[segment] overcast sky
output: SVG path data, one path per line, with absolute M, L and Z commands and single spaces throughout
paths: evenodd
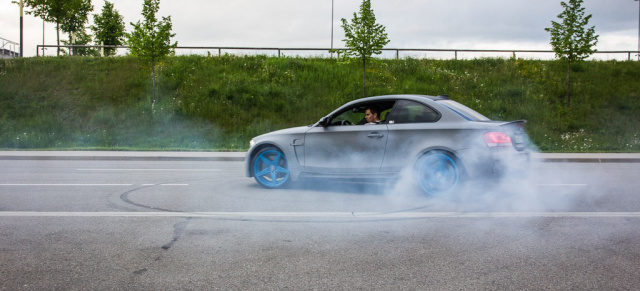
M 545 30 L 563 9 L 558 0 L 371 0 L 378 23 L 385 25 L 390 41 L 387 48 L 489 49 L 550 50 L 549 35 Z M 333 0 L 334 15 L 332 24 L 332 0 L 161 0 L 159 16 L 171 16 L 175 38 L 179 46 L 225 46 L 327 48 L 331 47 L 331 32 L 333 27 L 333 45 L 337 48 L 344 47 L 340 18 L 351 19 L 359 7 L 361 0 Z M 599 38 L 597 50 L 638 50 L 638 28 L 639 2 L 632 0 L 584 0 L 585 12 L 593 15 L 589 25 L 594 25 Z M 8 0 L 0 0 L 0 37 L 19 43 L 19 6 Z M 35 56 L 37 44 L 42 44 L 43 30 L 42 20 L 30 15 L 24 15 L 25 56 Z M 140 21 L 143 0 L 111 0 L 117 10 L 123 15 L 128 31 L 132 28 L 130 23 Z M 44 32 L 45 44 L 56 44 L 54 24 L 46 23 Z M 92 0 L 95 15 L 104 7 L 104 0 Z

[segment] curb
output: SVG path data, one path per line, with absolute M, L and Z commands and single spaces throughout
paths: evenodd
M 0 151 L 0 160 L 20 160 L 49 161 L 57 160 L 80 161 L 235 161 L 244 161 L 245 152 L 160 152 L 106 151 Z
M 533 160 L 546 163 L 640 163 L 640 153 L 533 153 L 532 156 Z
M 197 158 L 185 157 L 129 157 L 125 156 L 119 157 L 101 157 L 83 156 L 85 157 L 77 156 L 0 156 L 0 160 L 20 160 L 51 161 L 55 160 L 80 161 L 237 161 L 244 161 L 244 157 L 201 157 Z
M 541 158 L 536 160 L 545 163 L 640 163 L 640 159 L 630 158 Z
M 217 161 L 240 162 L 244 161 L 246 152 L 134 152 L 130 151 L 126 152 L 114 151 L 0 151 L 0 160 L 17 160 L 52 161 L 57 160 L 80 161 Z M 532 153 L 532 160 L 545 163 L 640 163 L 640 153 Z

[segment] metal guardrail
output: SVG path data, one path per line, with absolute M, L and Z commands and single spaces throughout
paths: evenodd
M 399 60 L 401 52 L 440 52 L 453 53 L 457 61 L 459 53 L 509 53 L 515 58 L 517 54 L 529 53 L 542 54 L 554 54 L 553 50 L 501 50 L 461 49 L 429 49 L 407 48 L 383 48 L 382 51 L 395 52 L 395 58 Z M 176 50 L 217 50 L 219 57 L 225 51 L 272 51 L 277 52 L 279 58 L 283 51 L 323 51 L 328 53 L 334 51 L 339 54 L 348 49 L 344 48 L 334 48 L 333 50 L 328 48 L 285 48 L 263 47 L 219 47 L 197 46 L 177 46 Z M 39 50 L 45 48 L 105 48 L 128 49 L 128 46 L 100 45 L 37 45 L 37 56 L 40 57 Z M 631 60 L 632 55 L 636 56 L 640 54 L 640 51 L 596 51 L 595 54 L 618 54 L 627 55 L 627 60 Z
M 0 37 L 0 44 L 1 42 L 0 51 L 0 57 L 17 57 L 20 55 L 19 54 L 15 48 L 16 46 L 20 46 L 21 45 L 17 43 Z

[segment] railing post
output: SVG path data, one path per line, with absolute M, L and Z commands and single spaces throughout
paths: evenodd
M 281 55 L 281 51 L 279 48 L 278 50 L 278 57 L 279 59 Z
M 218 48 L 218 54 L 220 58 L 221 55 L 221 48 Z
M 459 51 L 455 50 L 454 53 L 455 54 L 454 59 L 457 60 L 458 60 L 458 52 Z
M 396 50 L 396 60 L 400 59 L 399 58 L 399 50 Z

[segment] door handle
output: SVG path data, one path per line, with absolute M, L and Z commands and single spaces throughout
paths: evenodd
M 368 133 L 367 137 L 372 138 L 381 138 L 385 135 L 384 134 L 376 132 L 373 132 L 369 134 Z
M 304 144 L 304 142 L 302 140 L 298 139 L 294 139 L 292 143 L 289 145 L 294 146 L 303 146 Z

